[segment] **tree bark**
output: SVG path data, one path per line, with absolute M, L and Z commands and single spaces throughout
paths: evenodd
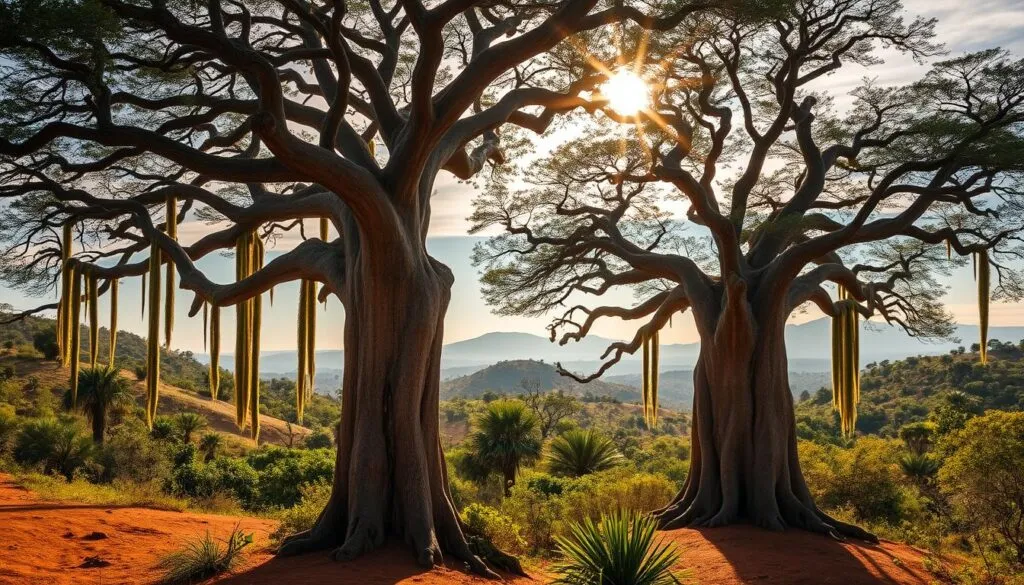
M 774 531 L 794 527 L 839 537 L 850 536 L 871 541 L 878 539 L 857 527 L 836 520 L 818 509 L 803 478 L 798 457 L 793 400 L 788 381 L 788 368 L 784 337 L 785 313 L 774 308 L 756 311 L 748 299 L 764 299 L 764 295 L 748 295 L 745 283 L 735 281 L 723 295 L 720 313 L 698 322 L 702 343 L 694 374 L 694 394 L 690 472 L 682 489 L 667 506 L 655 512 L 662 529 L 721 526 L 745 521 Z
M 346 312 L 344 338 L 344 370 L 342 396 L 342 418 L 337 434 L 337 455 L 332 495 L 313 530 L 289 537 L 282 546 L 281 555 L 333 547 L 332 558 L 346 561 L 383 544 L 389 538 L 400 539 L 413 548 L 422 567 L 433 567 L 447 553 L 466 562 L 474 572 L 494 576 L 470 550 L 449 491 L 446 467 L 439 434 L 440 357 L 443 340 L 443 323 L 454 278 L 448 267 L 428 256 L 422 241 L 396 241 L 368 252 L 351 236 L 346 254 L 346 280 L 341 296 Z

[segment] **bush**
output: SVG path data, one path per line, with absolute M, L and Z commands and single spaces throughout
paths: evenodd
M 800 441 L 799 448 L 802 469 L 815 501 L 822 507 L 828 509 L 851 509 L 856 519 L 863 522 L 883 522 L 894 525 L 911 518 L 920 511 L 916 494 L 903 484 L 900 461 L 902 453 L 900 442 L 870 437 L 859 437 L 852 448 L 846 449 L 830 445 L 824 446 L 804 441 Z
M 103 480 L 108 481 L 122 480 L 143 483 L 165 480 L 169 476 L 171 466 L 166 450 L 150 436 L 139 422 L 133 421 L 114 428 L 100 451 L 99 460 L 103 467 Z
M 1024 569 L 1024 510 L 1021 505 L 1024 500 L 1024 481 L 1021 474 L 1024 469 L 1024 413 L 991 411 L 984 415 L 967 421 L 963 429 L 945 438 L 940 448 L 949 455 L 938 473 L 940 489 L 949 499 L 958 518 L 995 549 L 1005 551 L 1005 559 L 1017 569 Z
M 55 360 L 58 356 L 60 352 L 57 342 L 57 335 L 55 329 L 47 328 L 36 333 L 33 338 L 33 347 L 41 353 L 46 360 Z
M 321 428 L 310 433 L 303 441 L 303 446 L 308 449 L 328 449 L 333 447 L 333 435 L 327 430 Z
M 0 457 L 7 453 L 10 448 L 17 433 L 19 425 L 18 420 L 12 411 L 0 407 Z
M 175 440 L 177 436 L 177 428 L 174 419 L 165 415 L 158 415 L 153 421 L 151 431 L 151 435 L 154 439 L 163 440 Z
M 249 454 L 247 462 L 259 475 L 259 491 L 257 508 L 287 508 L 295 505 L 301 501 L 301 489 L 304 485 L 332 480 L 334 468 L 334 453 L 328 449 L 306 450 L 287 449 L 274 446 L 265 446 Z
M 218 458 L 209 463 L 198 462 L 194 457 L 175 467 L 168 489 L 174 494 L 191 498 L 195 500 L 210 500 L 219 497 L 227 496 L 250 510 L 257 505 L 259 480 L 257 472 L 244 460 L 235 458 Z
M 557 474 L 577 477 L 608 469 L 620 463 L 623 459 L 612 441 L 606 437 L 592 430 L 573 429 L 551 441 L 547 461 L 550 472 Z
M 321 513 L 326 506 L 330 498 L 332 487 L 329 482 L 318 482 L 304 485 L 300 489 L 300 499 L 299 503 L 285 510 L 280 517 L 280 525 L 272 536 L 273 540 L 279 542 L 289 535 L 312 529 Z
M 79 422 L 74 420 L 60 420 L 53 418 L 31 420 L 24 425 L 18 434 L 14 451 L 15 460 L 19 463 L 32 466 L 41 465 L 44 473 L 59 472 L 69 480 L 73 478 L 74 474 L 88 462 L 93 453 L 93 443 Z
M 657 522 L 651 516 L 616 512 L 602 517 L 599 524 L 589 519 L 570 527 L 571 536 L 558 539 L 558 548 L 561 559 L 553 568 L 558 578 L 555 583 L 569 585 L 669 585 L 679 582 L 671 570 L 680 557 L 672 545 L 654 541 Z
M 479 503 L 472 503 L 462 511 L 461 517 L 470 534 L 485 537 L 496 548 L 506 553 L 513 554 L 524 554 L 527 550 L 527 543 L 521 534 L 521 528 L 508 516 L 496 509 Z

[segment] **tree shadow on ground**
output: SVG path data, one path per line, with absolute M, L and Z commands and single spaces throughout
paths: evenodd
M 774 532 L 742 525 L 719 528 L 672 531 L 664 534 L 677 544 L 681 557 L 680 566 L 689 570 L 692 578 L 701 585 L 735 585 L 739 584 L 778 585 L 875 585 L 884 584 L 907 585 L 927 585 L 935 581 L 935 577 L 924 570 L 921 561 L 923 554 L 910 546 L 887 542 L 876 544 L 853 540 L 841 542 L 828 537 L 799 530 Z
M 382 548 L 365 554 L 355 560 L 346 562 L 336 562 L 331 560 L 328 550 L 291 557 L 271 557 L 258 564 L 218 581 L 218 585 L 250 585 L 332 583 L 359 585 L 485 585 L 493 583 L 526 584 L 532 582 L 526 579 L 513 579 L 503 575 L 504 581 L 492 581 L 467 573 L 464 564 L 449 558 L 446 565 L 432 570 L 425 570 L 417 564 L 411 550 L 400 543 L 392 542 Z

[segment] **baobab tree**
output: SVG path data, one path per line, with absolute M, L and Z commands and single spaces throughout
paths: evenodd
M 345 310 L 343 408 L 332 497 L 313 530 L 286 540 L 283 554 L 332 547 L 334 559 L 350 559 L 394 536 L 410 544 L 422 565 L 433 565 L 444 550 L 483 573 L 488 569 L 470 552 L 451 499 L 438 434 L 439 359 L 453 273 L 425 251 L 435 183 L 442 172 L 467 180 L 513 154 L 525 134 L 543 132 L 557 115 L 582 105 L 607 76 L 606 66 L 586 56 L 588 43 L 607 44 L 609 24 L 628 21 L 649 29 L 670 29 L 709 6 L 699 1 L 674 3 L 662 13 L 643 3 L 566 0 L 531 3 L 399 0 L 395 2 L 195 0 L 16 0 L 0 5 L 0 157 L 0 196 L 9 200 L 0 231 L 6 244 L 0 267 L 6 283 L 32 293 L 51 291 L 59 280 L 62 300 L 27 312 L 58 309 L 64 362 L 77 369 L 79 300 L 84 294 L 93 306 L 121 278 L 149 275 L 149 420 L 156 414 L 159 368 L 160 304 L 172 302 L 176 287 L 195 292 L 190 314 L 208 310 L 214 346 L 219 339 L 220 308 L 237 307 L 235 398 L 238 422 L 258 431 L 258 369 L 261 296 L 279 282 L 302 280 L 300 328 L 304 380 L 312 380 L 312 297 L 338 296 Z M 235 248 L 237 282 L 215 283 L 194 265 L 201 257 Z M 263 265 L 264 246 L 291 229 L 303 232 L 303 243 Z M 177 243 L 177 225 L 187 221 L 207 221 L 209 232 L 187 246 Z M 320 237 L 305 238 L 306 221 L 320 221 Z M 164 343 L 170 342 L 172 306 L 165 307 Z M 214 398 L 219 368 L 210 371 Z M 298 400 L 310 389 L 300 384 Z
M 530 168 L 507 167 L 474 206 L 475 228 L 504 228 L 475 251 L 488 301 L 502 314 L 551 315 L 550 338 L 563 344 L 581 339 L 598 323 L 611 320 L 639 321 L 633 338 L 609 346 L 596 373 L 562 372 L 585 383 L 652 342 L 673 316 L 688 310 L 702 342 L 694 373 L 691 473 L 678 495 L 657 513 L 662 528 L 723 525 L 745 519 L 765 528 L 797 527 L 837 536 L 873 537 L 859 528 L 833 519 L 816 507 L 800 471 L 784 334 L 785 322 L 796 311 L 816 308 L 834 319 L 836 403 L 847 431 L 853 425 L 858 388 L 856 340 L 857 318 L 872 318 L 920 337 L 947 337 L 953 332 L 940 277 L 977 255 L 983 301 L 988 299 L 987 267 L 993 267 L 995 298 L 1020 298 L 1021 181 L 1024 176 L 1024 62 L 996 49 L 940 60 L 931 20 L 905 19 L 898 0 L 796 1 L 780 13 L 750 23 L 712 14 L 665 33 L 623 35 L 625 51 L 641 53 L 633 73 L 651 86 L 650 102 L 603 115 L 578 114 L 588 139 L 568 141 Z M 880 45 L 933 63 L 917 82 L 889 88 L 870 81 L 848 93 L 829 95 L 819 80 L 846 66 L 878 64 Z M 633 291 L 635 306 L 602 305 L 592 299 L 616 291 Z M 645 396 L 656 401 L 648 379 Z

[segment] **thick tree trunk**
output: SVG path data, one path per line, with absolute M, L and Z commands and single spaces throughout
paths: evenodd
M 694 374 L 694 395 L 690 473 L 682 489 L 668 506 L 655 512 L 663 529 L 702 526 L 718 526 L 745 521 L 773 530 L 794 527 L 832 535 L 876 540 L 874 536 L 857 527 L 833 519 L 816 507 L 801 472 L 798 456 L 792 394 L 790 390 L 784 337 L 785 315 L 758 317 L 748 301 L 745 285 L 734 283 L 735 287 L 725 294 L 720 315 L 703 323 L 701 350 Z
M 332 497 L 312 530 L 287 539 L 281 549 L 282 555 L 333 547 L 332 558 L 346 561 L 383 544 L 388 538 L 399 538 L 413 548 L 421 566 L 435 566 L 445 552 L 468 563 L 473 571 L 493 575 L 470 550 L 449 491 L 445 462 L 439 436 L 439 389 L 443 323 L 454 278 L 448 268 L 427 255 L 421 244 L 406 247 L 397 242 L 389 250 L 371 254 L 350 253 L 343 300 L 345 306 L 344 369 L 341 422 L 337 433 L 337 456 Z

